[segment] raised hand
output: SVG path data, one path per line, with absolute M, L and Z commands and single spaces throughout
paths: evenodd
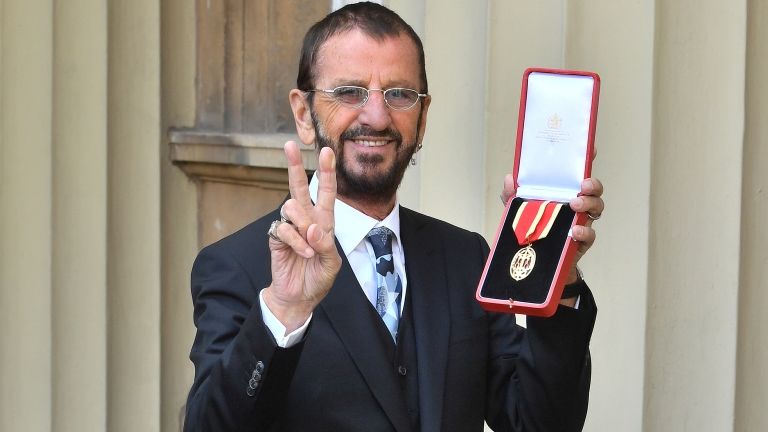
M 295 142 L 290 141 L 285 144 L 285 152 L 288 162 L 289 186 L 291 197 L 281 208 L 281 215 L 285 222 L 277 222 L 271 230 L 269 244 L 271 255 L 272 284 L 264 290 L 263 298 L 268 308 L 285 327 L 287 334 L 304 324 L 314 309 L 329 291 L 341 266 L 341 259 L 336 248 L 334 234 L 334 205 L 336 194 L 335 156 L 331 148 L 324 148 L 320 151 L 318 168 L 319 185 L 316 205 L 311 202 L 308 184 L 299 149 Z

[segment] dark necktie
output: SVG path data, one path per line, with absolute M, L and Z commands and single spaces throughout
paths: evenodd
M 375 257 L 375 270 L 377 291 L 376 302 L 376 309 L 391 333 L 392 337 L 396 340 L 400 308 L 402 288 L 401 282 L 395 270 L 392 252 L 392 242 L 393 232 L 385 227 L 376 227 L 369 232 L 367 237 L 373 249 Z

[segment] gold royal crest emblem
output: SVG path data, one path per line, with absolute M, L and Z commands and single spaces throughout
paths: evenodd
M 529 243 L 525 248 L 520 249 L 514 256 L 511 262 L 510 269 L 510 275 L 514 280 L 519 281 L 527 277 L 534 268 L 536 260 L 536 253 Z
M 563 119 L 555 113 L 548 119 L 547 124 L 549 129 L 560 129 Z

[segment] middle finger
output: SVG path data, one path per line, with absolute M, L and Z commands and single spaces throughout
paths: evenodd
M 604 209 L 604 201 L 599 197 L 583 195 L 574 199 L 570 203 L 570 205 L 573 210 L 577 212 L 583 212 L 588 213 L 595 217 L 599 217 L 602 213 Z

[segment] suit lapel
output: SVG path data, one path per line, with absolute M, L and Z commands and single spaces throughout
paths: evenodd
M 393 349 L 387 345 L 389 335 L 379 327 L 386 328 L 374 311 L 364 294 L 338 242 L 337 247 L 342 257 L 342 267 L 330 292 L 321 303 L 322 308 L 370 389 L 397 431 L 404 432 L 411 431 L 406 405 L 391 363 Z
M 421 428 L 422 432 L 439 431 L 441 426 L 449 335 L 449 308 L 444 259 L 440 236 L 423 221 L 418 221 L 413 212 L 401 207 L 400 215 L 401 223 L 401 239 L 406 260 L 406 270 L 408 281 L 407 296 L 411 296 L 414 328 L 416 338 Z

